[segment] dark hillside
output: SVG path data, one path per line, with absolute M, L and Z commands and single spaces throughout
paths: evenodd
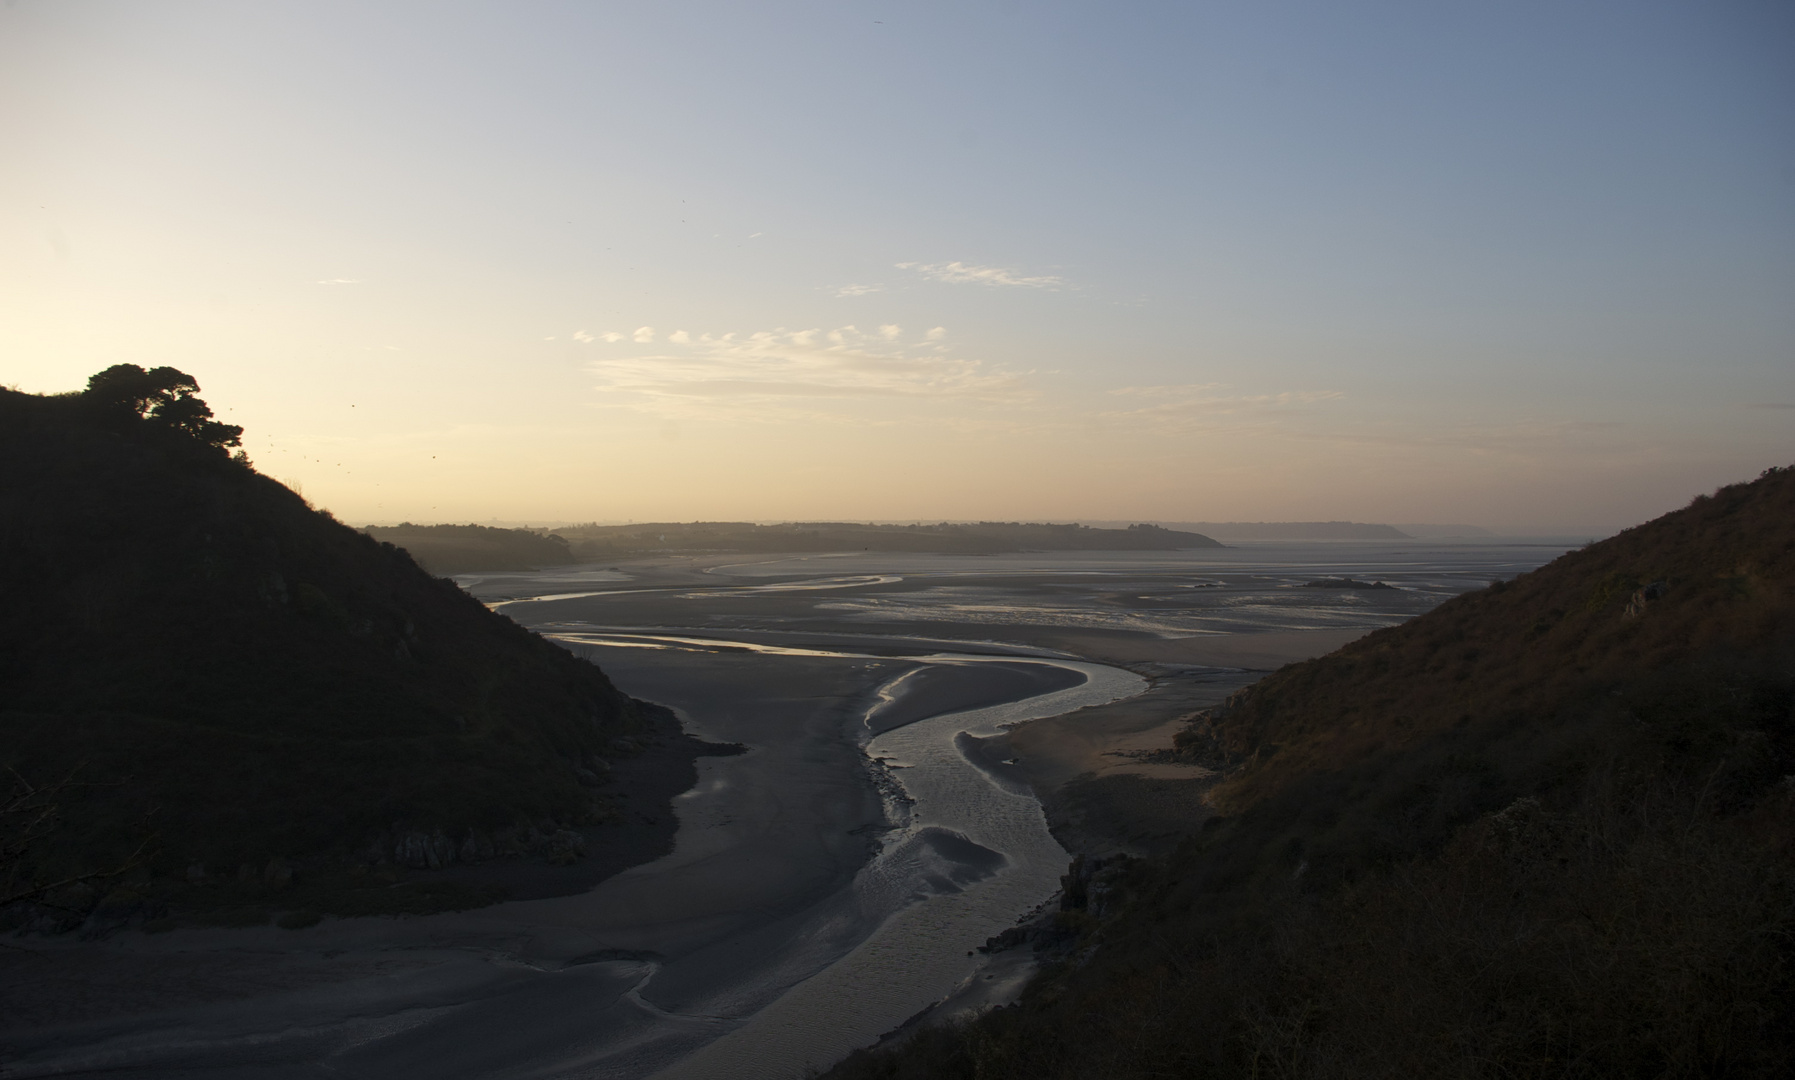
M 7 866 L 16 887 L 114 867 L 147 837 L 149 861 L 128 876 L 142 896 L 185 892 L 191 902 L 237 903 L 245 897 L 206 892 L 223 881 L 287 884 L 295 867 L 387 867 L 381 889 L 418 867 L 552 848 L 563 859 L 578 853 L 568 827 L 593 825 L 615 814 L 599 774 L 649 740 L 685 744 L 669 714 L 621 695 L 598 668 L 490 611 L 446 580 L 422 572 L 404 552 L 347 528 L 210 441 L 160 421 L 154 410 L 95 400 L 95 393 L 49 397 L 0 392 L 0 764 L 40 788 L 72 775 L 77 783 L 53 794 L 61 822 Z
M 1195 734 L 1228 764 L 1247 762 L 1214 796 L 1219 808 L 1246 806 L 1310 773 L 1425 742 L 1447 729 L 1514 725 L 1545 717 L 1653 671 L 1700 657 L 1735 659 L 1786 638 L 1795 624 L 1795 473 L 1778 470 L 1754 484 L 1730 486 L 1678 512 L 1567 555 L 1514 581 L 1457 598 L 1410 624 L 1373 633 L 1327 657 L 1281 671 L 1243 691 Z
M 1017 1004 L 961 1029 L 923 1032 L 898 1053 L 859 1054 L 834 1070 L 835 1077 L 1480 1077 L 1785 1076 L 1795 1070 L 1795 637 L 1795 470 L 1774 470 L 1669 515 L 1263 680 L 1189 726 L 1177 751 L 1225 769 L 1219 785 L 1188 781 L 1191 802 L 1209 799 L 1216 813 L 1172 855 L 1106 869 L 1078 886 L 1059 922 L 1073 941 Z
M 447 575 L 474 571 L 527 570 L 576 562 L 566 540 L 555 534 L 546 535 L 527 529 L 514 529 L 475 525 L 419 525 L 403 523 L 396 526 L 368 526 L 363 531 L 376 539 L 405 549 L 420 565 L 432 573 Z

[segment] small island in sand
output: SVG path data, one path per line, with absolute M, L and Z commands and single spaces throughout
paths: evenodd
M 1380 590 L 1391 589 L 1395 587 L 1381 581 L 1362 581 L 1348 577 L 1344 578 L 1325 578 L 1308 581 L 1301 587 L 1321 589 Z

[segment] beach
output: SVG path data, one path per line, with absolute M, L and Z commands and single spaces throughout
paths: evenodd
M 744 754 L 697 759 L 697 784 L 675 801 L 680 840 L 670 855 L 616 874 L 589 891 L 422 918 L 329 920 L 310 928 L 183 929 L 161 934 L 122 933 L 100 942 L 54 939 L 17 943 L 0 955 L 9 1075 L 71 1075 L 125 1069 L 131 1076 L 174 1076 L 236 1060 L 249 1065 L 299 1057 L 320 1075 L 484 1076 L 597 1068 L 600 1075 L 646 1075 L 724 1033 L 864 939 L 888 911 L 870 911 L 843 890 L 878 849 L 890 816 L 857 742 L 869 712 L 885 707 L 888 731 L 922 707 L 943 713 L 1002 704 L 1069 681 L 1026 673 L 1009 664 L 941 663 L 928 668 L 900 659 L 580 645 L 632 692 L 677 708 L 694 736 L 750 747 Z M 990 855 L 934 836 L 925 851 L 933 873 L 977 877 Z M 526 884 L 538 888 L 550 868 L 524 865 Z M 472 867 L 487 879 L 504 867 Z

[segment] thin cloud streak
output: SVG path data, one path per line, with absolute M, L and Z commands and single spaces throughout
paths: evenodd
M 805 402 L 803 417 L 848 423 L 865 422 L 865 404 L 842 408 L 837 414 L 819 414 L 816 403 L 830 399 L 850 400 L 1023 401 L 1033 394 L 1020 373 L 991 369 L 980 361 L 949 357 L 932 330 L 921 342 L 904 342 L 902 327 L 888 323 L 870 334 L 850 325 L 832 329 L 776 330 L 667 339 L 680 350 L 597 360 L 589 366 L 615 405 L 663 416 L 705 415 L 722 419 L 790 421 L 795 415 L 789 403 Z
M 911 270 L 930 280 L 950 284 L 976 284 L 993 286 L 1058 289 L 1066 285 L 1062 277 L 1050 275 L 1028 276 L 1007 268 L 970 265 L 957 261 L 929 264 L 913 262 L 895 264 L 897 268 Z

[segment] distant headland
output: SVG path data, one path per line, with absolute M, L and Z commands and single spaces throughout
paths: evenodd
M 1155 521 L 1156 525 L 1173 530 L 1188 530 L 1212 537 L 1224 542 L 1247 541 L 1357 541 L 1476 538 L 1496 535 L 1490 530 L 1479 526 L 1462 524 L 1388 524 L 1345 521 L 1225 522 L 1197 522 Z M 1090 526 L 1104 527 L 1120 524 L 1106 521 L 1086 521 Z
M 871 551 L 982 555 L 1026 551 L 1165 551 L 1224 547 L 1210 535 L 1138 523 L 1119 528 L 1096 528 L 1084 525 L 999 522 L 919 524 L 869 524 L 834 522 L 800 522 L 770 525 L 741 522 L 695 522 L 570 526 L 550 532 L 471 525 L 427 525 L 369 526 L 365 531 L 374 538 L 403 548 L 434 573 L 448 574 L 482 570 L 522 569 L 657 553 L 738 553 Z

